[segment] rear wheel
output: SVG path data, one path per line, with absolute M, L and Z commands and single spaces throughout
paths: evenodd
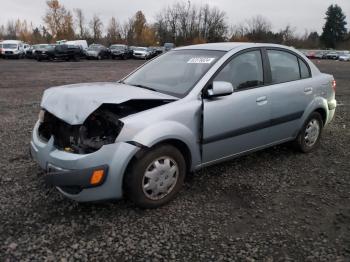
M 318 147 L 320 140 L 322 132 L 323 126 L 323 121 L 321 115 L 317 112 L 313 112 L 306 121 L 303 126 L 297 138 L 294 142 L 295 145 L 297 149 L 298 149 L 302 152 L 307 153 L 312 151 L 316 148 Z
M 163 205 L 173 199 L 182 186 L 186 171 L 186 164 L 184 158 L 178 149 L 170 145 L 160 145 L 147 152 L 140 158 L 131 163 L 131 167 L 124 180 L 126 193 L 129 199 L 130 199 L 138 206 L 142 208 L 155 208 Z

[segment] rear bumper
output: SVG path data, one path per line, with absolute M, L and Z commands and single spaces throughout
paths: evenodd
M 56 186 L 58 190 L 68 198 L 81 202 L 106 200 L 107 199 L 120 199 L 123 195 L 123 179 L 126 168 L 132 158 L 140 148 L 131 144 L 122 142 L 106 145 L 101 148 L 97 151 L 89 154 L 75 154 L 59 150 L 55 147 L 53 137 L 46 143 L 39 138 L 37 133 L 38 125 L 37 122 L 34 128 L 30 145 L 30 149 L 32 157 L 40 166 L 44 171 L 49 172 L 45 180 L 51 185 Z M 91 171 L 101 167 L 106 168 L 106 176 L 103 182 L 93 187 L 88 185 L 91 175 Z M 81 189 L 73 192 L 69 190 L 67 192 L 67 186 L 71 187 L 77 186 Z M 59 172 L 50 173 L 52 167 Z
M 337 101 L 335 99 L 331 99 L 333 100 L 328 101 L 328 113 L 327 120 L 325 124 L 326 125 L 327 125 L 333 120 L 335 113 L 335 112 L 337 105 Z
M 335 109 L 337 105 L 337 101 L 334 99 L 330 101 L 328 101 L 328 109 L 330 110 L 334 110 Z

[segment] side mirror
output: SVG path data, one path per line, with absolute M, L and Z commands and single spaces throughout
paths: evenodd
M 226 96 L 232 94 L 234 89 L 233 88 L 232 84 L 230 82 L 220 81 L 214 81 L 209 89 L 208 88 L 206 94 L 208 98 L 213 97 Z

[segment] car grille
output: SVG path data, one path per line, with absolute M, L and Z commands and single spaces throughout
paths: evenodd
M 5 51 L 5 54 L 13 54 L 13 52 L 11 51 Z

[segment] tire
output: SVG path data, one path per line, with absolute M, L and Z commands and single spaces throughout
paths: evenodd
M 317 112 L 313 112 L 308 118 L 305 122 L 296 139 L 294 142 L 294 146 L 300 151 L 304 153 L 308 153 L 316 149 L 319 145 L 322 132 L 324 123 L 323 124 L 322 116 Z
M 167 203 L 173 199 L 182 187 L 186 172 L 186 163 L 184 158 L 178 149 L 170 145 L 163 144 L 147 151 L 139 158 L 130 163 L 130 167 L 127 172 L 124 179 L 124 185 L 126 196 L 140 208 L 157 208 Z M 157 172 L 154 174 L 151 172 Z
M 97 58 L 97 60 L 101 60 L 102 59 L 101 55 L 98 55 Z

